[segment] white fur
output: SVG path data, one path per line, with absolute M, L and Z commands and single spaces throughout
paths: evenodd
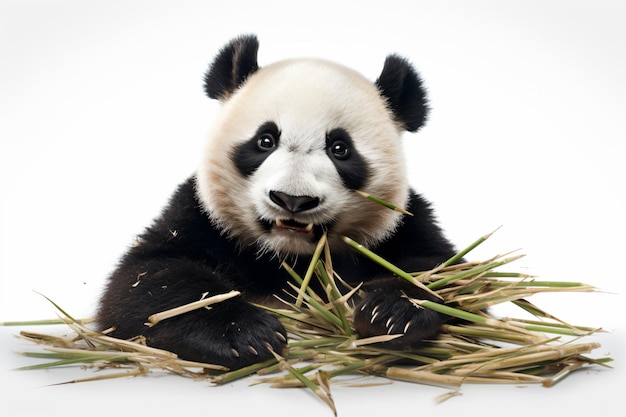
M 281 191 L 289 194 L 317 196 L 321 201 L 317 208 L 302 213 L 296 220 L 303 223 L 318 223 L 333 219 L 338 220 L 329 234 L 329 242 L 335 251 L 345 245 L 337 240 L 342 235 L 347 235 L 367 246 L 377 243 L 394 231 L 399 219 L 399 214 L 362 197 L 345 187 L 325 149 L 326 134 L 334 128 L 342 128 L 350 134 L 357 149 L 369 166 L 370 178 L 363 190 L 402 207 L 407 203 L 408 188 L 400 138 L 401 131 L 372 81 L 347 68 L 323 60 L 301 59 L 284 61 L 262 68 L 248 78 L 244 85 L 226 100 L 209 137 L 197 176 L 197 193 L 214 224 L 243 245 L 259 244 L 259 251 L 272 251 L 279 255 L 289 253 L 311 253 L 316 245 L 297 233 L 265 233 L 256 220 L 260 217 L 268 219 L 285 218 L 285 213 L 267 197 L 270 190 Z M 230 158 L 235 146 L 252 138 L 259 126 L 268 121 L 276 122 L 281 132 L 280 145 L 249 178 L 242 177 Z

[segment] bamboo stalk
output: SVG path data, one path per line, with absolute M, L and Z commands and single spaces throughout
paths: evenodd
M 295 303 L 296 307 L 300 307 L 303 301 L 306 290 L 313 275 L 314 270 L 324 248 L 326 241 L 326 233 L 324 233 L 320 239 L 317 245 L 315 250 L 311 261 L 304 278 L 301 286 L 298 292 L 297 298 Z
M 147 369 L 141 367 L 133 370 L 116 373 L 104 374 L 93 377 L 89 377 L 80 379 L 76 379 L 51 385 L 52 386 L 71 384 L 85 382 L 96 381 L 119 378 L 133 377 L 149 373 Z
M 342 235 L 342 240 L 350 246 L 359 252 L 398 276 L 416 285 L 437 298 L 441 298 L 441 296 L 433 291 L 411 275 L 376 254 L 348 237 Z
M 355 192 L 364 197 L 384 206 L 390 209 L 401 213 L 406 215 L 413 216 L 413 214 L 407 211 L 400 207 L 385 201 L 379 198 L 365 192 L 358 190 L 354 190 Z
M 446 261 L 442 265 L 442 267 L 446 267 L 456 263 L 481 244 L 491 237 L 499 228 L 489 233 L 482 236 L 462 250 Z
M 209 306 L 213 304 L 221 302 L 234 297 L 240 295 L 240 292 L 234 290 L 227 293 L 221 294 L 206 298 L 181 306 L 158 313 L 149 316 L 147 325 L 151 327 L 159 323 L 160 321 L 174 317 L 191 311 Z
M 436 281 L 431 283 L 427 287 L 431 290 L 436 290 L 457 280 L 461 280 L 470 276 L 478 275 L 479 276 L 483 273 L 514 261 L 524 256 L 525 255 L 519 255 L 519 256 L 507 258 L 501 261 L 496 261 L 488 263 L 483 265 L 479 265 L 472 269 L 467 270 L 459 273 Z
M 321 261 L 318 261 L 317 269 L 316 269 L 322 283 L 327 285 L 330 289 L 329 293 L 333 310 L 338 314 L 336 314 L 340 319 L 341 323 L 341 327 L 346 335 L 349 336 L 353 333 L 346 314 L 346 304 L 337 301 L 341 299 L 341 295 L 333 279 L 328 274 Z
M 487 362 L 476 364 L 469 364 L 454 370 L 454 375 L 470 375 L 482 371 L 512 368 L 548 361 L 552 361 L 591 352 L 601 346 L 597 343 L 586 343 L 582 344 L 553 346 L 539 346 L 527 352 L 521 351 L 504 358 L 499 357 Z

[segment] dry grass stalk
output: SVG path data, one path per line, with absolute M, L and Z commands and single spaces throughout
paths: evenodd
M 206 308 L 213 304 L 218 303 L 236 296 L 240 295 L 240 292 L 234 290 L 224 294 L 219 294 L 211 297 L 205 298 L 206 294 L 203 294 L 203 299 L 191 303 L 158 313 L 149 316 L 147 325 L 151 327 L 163 320 L 180 315 L 193 310 L 201 308 Z

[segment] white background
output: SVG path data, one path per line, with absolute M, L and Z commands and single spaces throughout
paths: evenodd
M 334 396 L 340 416 L 452 414 L 501 415 L 505 406 L 522 413 L 600 412 L 613 416 L 621 403 L 617 387 L 624 382 L 624 215 L 626 75 L 626 7 L 618 1 L 311 1 L 69 1 L 0 0 L 0 321 L 39 319 L 55 316 L 52 308 L 36 291 L 47 295 L 75 316 L 90 317 L 106 277 L 134 236 L 156 216 L 175 186 L 193 172 L 216 105 L 202 94 L 202 75 L 219 47 L 239 33 L 256 33 L 261 41 L 260 65 L 287 57 L 313 55 L 340 61 L 375 79 L 387 54 L 395 51 L 409 58 L 423 75 L 434 107 L 427 128 L 404 139 L 413 186 L 434 202 L 442 227 L 459 248 L 502 225 L 501 229 L 471 256 L 478 261 L 519 247 L 528 256 L 508 268 L 555 280 L 582 281 L 602 289 L 604 293 L 564 294 L 535 298 L 542 308 L 574 324 L 604 327 L 608 332 L 595 338 L 603 344 L 595 356 L 612 355 L 616 369 L 583 371 L 552 388 L 511 386 L 463 386 L 462 395 L 437 406 L 434 399 L 447 389 L 400 383 L 372 388 L 334 388 Z M 1 407 L 37 408 L 49 416 L 77 413 L 83 400 L 92 411 L 152 414 L 164 412 L 210 414 L 227 408 L 236 414 L 272 412 L 279 415 L 330 415 L 326 407 L 304 390 L 276 390 L 263 386 L 247 387 L 248 381 L 217 388 L 171 375 L 49 387 L 53 383 L 91 375 L 77 369 L 15 373 L 12 368 L 33 362 L 12 353 L 32 347 L 11 337 L 20 329 L 1 327 Z

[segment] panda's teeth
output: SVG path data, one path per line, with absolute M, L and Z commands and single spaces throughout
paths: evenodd
M 298 231 L 309 233 L 313 231 L 314 225 L 311 223 L 305 225 L 305 224 L 294 221 L 276 219 L 275 224 L 278 227 Z

